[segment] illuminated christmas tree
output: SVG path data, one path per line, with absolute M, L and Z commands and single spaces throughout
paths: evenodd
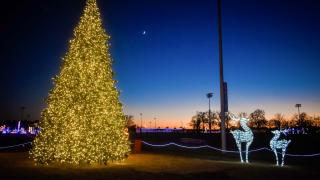
M 69 163 L 73 164 L 90 163 L 97 163 L 104 164 L 111 161 L 123 160 L 130 150 L 128 138 L 128 134 L 125 131 L 125 119 L 119 99 L 119 93 L 115 86 L 116 82 L 113 78 L 112 65 L 112 60 L 109 51 L 109 37 L 102 26 L 102 22 L 96 0 L 87 0 L 85 9 L 79 23 L 74 31 L 74 36 L 69 45 L 69 50 L 63 59 L 62 66 L 60 70 L 60 74 L 54 78 L 54 87 L 50 92 L 47 101 L 47 108 L 43 110 L 40 125 L 41 131 L 34 141 L 33 148 L 30 152 L 36 163 Z

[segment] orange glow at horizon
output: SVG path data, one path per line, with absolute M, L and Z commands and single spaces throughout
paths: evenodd
M 197 111 L 208 111 L 206 102 L 203 102 L 203 106 L 195 103 L 194 104 L 199 106 L 192 107 L 185 104 L 179 106 L 175 105 L 169 106 L 159 106 L 151 108 L 149 107 L 144 107 L 142 113 L 142 127 L 151 128 L 155 128 L 155 123 L 154 118 L 156 118 L 156 127 L 165 128 L 167 127 L 172 128 L 180 128 L 178 127 L 193 128 L 189 125 L 191 118 L 195 115 Z M 255 106 L 256 103 L 250 102 L 246 105 L 232 103 L 236 106 L 233 107 L 229 105 L 229 110 L 236 114 L 242 112 L 246 112 L 248 115 L 258 108 L 264 110 L 266 115 L 266 119 L 269 120 L 273 118 L 275 114 L 279 113 L 283 114 L 285 119 L 291 119 L 297 112 L 293 102 L 273 103 L 268 102 L 260 103 L 260 106 Z M 302 105 L 301 112 L 306 112 L 309 116 L 316 117 L 320 116 L 320 106 L 316 103 L 304 103 Z M 134 108 L 125 108 L 125 114 L 132 115 L 134 116 L 134 121 L 139 128 L 141 123 L 140 118 L 140 111 Z M 213 104 L 211 111 L 215 112 L 219 108 L 217 104 Z

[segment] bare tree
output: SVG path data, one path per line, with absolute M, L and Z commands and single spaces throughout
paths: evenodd
M 194 116 L 192 118 L 189 124 L 191 125 L 189 126 L 192 126 L 194 130 L 197 130 L 195 131 L 200 132 L 201 118 L 199 115 L 198 111 L 197 114 Z
M 214 127 L 219 127 L 219 129 L 221 125 L 220 112 L 212 112 L 211 115 L 211 126 Z
M 264 110 L 258 109 L 257 109 L 252 113 L 250 115 L 251 122 L 253 126 L 253 127 L 258 128 L 262 128 L 266 126 L 267 122 L 265 117 L 265 113 Z
M 198 112 L 197 116 L 198 116 L 202 125 L 202 129 L 204 132 L 205 128 L 205 127 L 208 121 L 207 117 L 206 112 Z
M 297 122 L 296 123 L 295 125 L 301 127 L 310 127 L 312 125 L 312 121 L 310 116 L 307 115 L 307 113 L 303 112 L 300 115 L 300 119 L 298 114 L 295 114 L 292 120 L 293 122 Z
M 126 123 L 127 123 L 126 126 L 128 128 L 135 127 L 136 125 L 134 121 L 134 116 L 130 115 L 125 115 Z
M 211 107 L 210 98 L 214 97 L 213 96 L 213 93 L 207 93 L 206 95 L 209 101 L 209 106 L 208 115 L 208 119 L 209 131 L 211 134 L 211 128 L 212 122 L 210 121 L 212 120 L 211 116 L 212 118 L 211 114 L 210 105 Z
M 315 127 L 319 127 L 320 123 L 320 116 L 313 115 L 315 116 L 311 117 L 312 122 L 312 126 Z
M 277 129 L 281 129 L 280 128 L 285 126 L 285 119 L 283 114 L 279 113 L 278 113 L 274 115 L 274 119 L 273 117 L 269 122 L 269 126 L 275 126 Z

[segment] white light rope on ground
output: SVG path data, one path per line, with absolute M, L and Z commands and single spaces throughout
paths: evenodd
M 24 143 L 15 145 L 8 146 L 0 147 L 0 149 L 7 149 L 21 146 L 24 146 L 28 144 L 31 144 L 33 142 L 28 142 Z
M 195 149 L 208 148 L 213 149 L 218 151 L 222 151 L 232 153 L 238 153 L 238 151 L 237 151 L 221 150 L 221 149 L 213 147 L 208 145 L 198 146 L 188 146 L 177 144 L 173 142 L 167 143 L 168 144 L 157 145 L 151 144 L 144 141 L 142 141 L 144 144 L 155 147 L 164 147 L 168 146 L 173 145 L 183 148 L 191 149 Z
M 299 157 L 309 157 L 320 156 L 320 153 L 317 153 L 313 154 L 305 154 L 301 155 L 293 154 L 286 154 L 286 156 Z
M 222 150 L 222 149 L 207 145 L 197 146 L 190 146 L 182 145 L 172 142 L 164 144 L 152 144 L 145 141 L 140 141 L 144 144 L 153 147 L 164 147 L 173 145 L 179 147 L 189 149 L 198 149 L 207 148 L 212 149 L 218 151 L 229 153 L 239 153 L 239 151 L 227 150 Z M 286 154 L 286 156 L 297 157 L 309 157 L 320 156 L 320 153 L 315 153 L 313 154 Z M 0 147 L 0 151 L 2 149 L 8 149 L 16 147 L 24 146 L 30 144 L 32 144 L 32 142 L 27 142 L 25 143 L 18 144 L 16 145 L 6 146 Z M 269 148 L 264 147 L 256 149 L 255 149 L 248 151 L 251 152 L 256 152 L 260 151 L 265 150 L 272 152 L 274 152 Z M 246 151 L 241 151 L 244 152 Z
M 212 149 L 218 151 L 229 153 L 239 153 L 239 151 L 227 150 L 225 150 L 218 148 L 207 145 L 197 146 L 188 146 L 182 145 L 172 142 L 164 144 L 152 144 L 145 141 L 140 141 L 144 144 L 153 147 L 164 147 L 172 145 L 183 148 L 192 149 L 196 149 L 207 148 Z M 297 157 L 309 157 L 320 156 L 320 153 L 316 153 L 314 154 L 286 154 L 286 156 Z M 270 148 L 262 147 L 263 148 L 254 149 L 247 152 L 256 152 L 260 151 L 265 150 L 273 152 Z M 241 151 L 244 152 L 246 151 Z M 281 154 L 280 152 L 279 154 Z

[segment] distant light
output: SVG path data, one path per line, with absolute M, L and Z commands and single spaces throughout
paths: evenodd
M 146 31 L 144 30 L 142 33 L 142 35 L 146 35 Z

